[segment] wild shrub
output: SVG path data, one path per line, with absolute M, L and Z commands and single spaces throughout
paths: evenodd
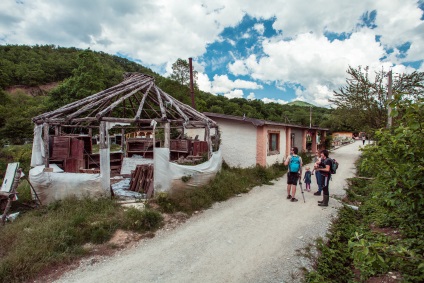
M 278 165 L 274 165 L 267 168 L 258 166 L 248 168 L 230 167 L 224 163 L 223 164 L 221 171 L 217 173 L 216 177 L 206 185 L 200 188 L 188 189 L 173 192 L 169 194 L 159 194 L 154 200 L 160 207 L 163 212 L 172 213 L 177 211 L 181 211 L 190 214 L 196 211 L 208 208 L 215 202 L 224 201 L 238 194 L 249 192 L 253 187 L 265 184 L 269 184 L 271 180 L 281 176 L 286 172 L 286 166 Z
M 361 159 L 358 164 L 358 174 L 372 179 L 351 179 L 347 193 L 349 199 L 360 202 L 360 209 L 354 213 L 360 220 L 353 229 L 338 227 L 332 231 L 327 248 L 331 247 L 331 239 L 340 234 L 344 235 L 340 242 L 348 243 L 348 250 L 345 244 L 341 245 L 337 251 L 331 250 L 327 256 L 326 247 L 322 249 L 322 257 L 318 259 L 318 266 L 316 270 L 307 275 L 309 279 L 331 281 L 338 272 L 337 268 L 332 268 L 328 264 L 328 269 L 322 267 L 327 257 L 331 258 L 331 254 L 343 251 L 339 258 L 351 257 L 351 266 L 359 272 L 361 281 L 365 282 L 374 276 L 378 276 L 393 271 L 400 273 L 404 282 L 424 282 L 424 237 L 422 232 L 424 228 L 424 167 L 422 166 L 424 158 L 424 148 L 422 144 L 424 133 L 423 98 L 422 94 L 414 97 L 397 94 L 391 104 L 397 125 L 389 129 L 378 130 L 375 134 L 375 145 L 364 147 Z M 335 282 L 348 282 L 349 279 L 340 274 L 340 280 Z M 339 219 L 344 219 L 344 215 L 339 213 Z M 350 223 L 346 223 L 346 227 L 350 227 Z

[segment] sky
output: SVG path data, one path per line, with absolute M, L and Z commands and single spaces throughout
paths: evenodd
M 397 73 L 409 73 L 415 71 L 424 71 L 424 0 L 321 0 L 317 1 L 279 0 L 259 1 L 255 0 L 91 0 L 1 0 L 0 5 L 0 45 L 13 44 L 35 45 L 52 44 L 63 47 L 73 47 L 98 51 L 127 58 L 137 62 L 164 76 L 172 74 L 172 64 L 179 58 L 187 60 L 193 57 L 193 65 L 198 74 L 198 85 L 201 90 L 230 98 L 260 99 L 266 103 L 273 102 L 283 104 L 296 100 L 304 101 L 320 107 L 332 107 L 328 99 L 333 98 L 333 92 L 346 84 L 348 67 L 368 66 L 371 73 L 382 70 Z

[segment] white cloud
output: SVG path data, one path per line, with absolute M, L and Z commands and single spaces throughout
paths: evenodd
M 281 104 L 286 104 L 289 102 L 281 99 L 265 98 L 260 99 L 265 103 L 272 103 L 270 102 Z
M 375 42 L 375 35 L 371 30 L 365 29 L 361 29 L 344 41 L 337 40 L 331 41 L 324 36 L 320 36 L 310 33 L 301 34 L 289 41 L 284 40 L 280 37 L 274 37 L 263 42 L 263 50 L 267 56 L 257 59 L 255 55 L 251 55 L 245 61 L 239 60 L 228 67 L 234 73 L 240 73 L 248 71 L 254 79 L 261 81 L 276 81 L 276 86 L 281 89 L 296 84 L 302 85 L 305 89 L 302 93 L 307 96 L 313 96 L 318 95 L 313 87 L 322 86 L 329 90 L 337 89 L 341 85 L 345 84 L 346 72 L 349 65 L 355 67 L 360 65 L 364 66 L 368 65 L 372 68 L 378 69 L 381 68 L 380 58 L 385 54 L 384 48 L 377 42 Z M 320 105 L 329 104 L 322 102 L 326 99 L 330 98 L 332 91 L 325 91 L 326 97 L 317 97 L 314 102 Z
M 227 93 L 232 90 L 237 88 L 240 89 L 261 89 L 264 88 L 260 85 L 254 82 L 243 80 L 237 79 L 234 81 L 230 80 L 227 75 L 215 75 L 211 84 L 212 84 L 212 91 L 215 93 Z
M 214 94 L 212 90 L 212 86 L 210 81 L 207 75 L 207 74 L 202 73 L 198 73 L 198 78 L 197 83 L 199 87 L 199 89 L 204 90 L 202 91 L 208 92 Z
M 262 23 L 259 23 L 255 24 L 253 28 L 254 28 L 254 30 L 258 32 L 261 35 L 263 35 L 265 30 L 265 28 L 263 24 Z
M 254 93 L 252 91 L 246 98 L 246 99 L 251 100 L 255 100 L 256 98 Z
M 249 73 L 247 67 L 243 61 L 241 60 L 237 60 L 233 63 L 230 63 L 228 66 L 228 68 L 231 73 L 235 75 L 245 75 Z
M 229 92 L 224 94 L 224 96 L 230 99 L 237 98 L 243 98 L 243 94 L 244 96 L 243 90 L 239 89 L 234 89 L 236 90 L 233 90 Z

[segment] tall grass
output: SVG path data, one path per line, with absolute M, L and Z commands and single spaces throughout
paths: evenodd
M 190 214 L 196 211 L 209 208 L 213 203 L 217 202 L 224 201 L 236 195 L 249 192 L 253 187 L 265 184 L 271 184 L 272 180 L 282 176 L 286 173 L 287 167 L 282 164 L 278 163 L 266 168 L 259 165 L 245 169 L 239 168 L 231 168 L 224 163 L 223 168 L 210 183 L 203 187 L 173 192 L 169 194 L 160 194 L 156 199 L 157 204 L 161 207 L 162 211 L 170 213 L 180 211 Z M 309 162 L 311 159 L 305 156 L 304 163 Z
M 34 277 L 44 269 L 55 264 L 66 263 L 84 255 L 87 251 L 82 246 L 87 243 L 101 244 L 107 242 L 118 228 L 140 231 L 155 230 L 161 226 L 162 216 L 157 212 L 147 210 L 141 211 L 134 209 L 125 210 L 114 201 L 109 199 L 101 199 L 97 200 L 89 199 L 79 200 L 72 198 L 38 209 L 28 212 L 19 217 L 19 220 L 8 224 L 0 228 L 0 282 L 19 282 Z

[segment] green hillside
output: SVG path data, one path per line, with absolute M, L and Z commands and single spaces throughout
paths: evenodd
M 301 101 L 295 100 L 297 101 L 293 101 L 286 104 L 289 105 L 301 106 L 305 107 L 313 107 L 315 106 L 307 102 Z
M 156 84 L 162 89 L 185 104 L 191 105 L 191 101 L 189 87 L 169 78 L 162 77 L 150 69 L 130 60 L 101 52 L 48 45 L 27 46 L 23 45 L 0 45 L 0 143 L 21 144 L 32 138 L 33 130 L 31 118 L 44 112 L 52 110 L 110 87 L 121 82 L 125 72 L 141 72 L 155 77 Z M 309 109 L 301 105 L 291 103 L 286 105 L 271 103 L 266 104 L 259 100 L 249 100 L 240 98 L 232 99 L 203 92 L 195 88 L 196 109 L 201 112 L 211 112 L 249 117 L 254 118 L 303 125 L 309 125 L 310 121 Z M 320 115 L 313 115 L 311 124 L 326 127 L 331 127 L 331 109 L 321 108 L 313 106 Z

